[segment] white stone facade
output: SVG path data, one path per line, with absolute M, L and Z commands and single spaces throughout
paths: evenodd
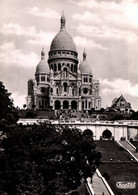
M 99 81 L 93 79 L 92 71 L 91 68 L 87 62 L 85 50 L 83 56 L 83 61 L 79 66 L 78 61 L 78 54 L 76 50 L 76 47 L 73 40 L 69 34 L 67 33 L 65 25 L 66 21 L 64 15 L 62 15 L 61 20 L 61 25 L 59 33 L 55 37 L 52 42 L 49 53 L 49 57 L 46 63 L 45 58 L 45 53 L 42 49 L 41 56 L 41 60 L 37 66 L 34 80 L 29 80 L 28 83 L 27 109 L 31 109 L 33 106 L 36 109 L 47 109 L 52 108 L 56 110 L 61 109 L 65 109 L 86 110 L 90 110 L 93 108 L 97 110 L 101 109 L 101 98 L 99 95 Z

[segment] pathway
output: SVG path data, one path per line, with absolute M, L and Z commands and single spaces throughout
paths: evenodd
M 104 183 L 103 182 L 103 181 L 97 174 L 96 172 L 93 177 L 93 182 L 92 187 L 94 191 L 95 195 L 100 195 L 104 194 L 105 195 L 110 195 L 110 194 L 107 189 Z

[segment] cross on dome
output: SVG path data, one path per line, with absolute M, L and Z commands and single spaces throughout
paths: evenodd
M 87 55 L 84 48 L 83 56 L 83 60 L 86 60 L 86 57 Z
M 64 11 L 62 12 L 61 21 L 61 30 L 65 28 L 65 26 L 66 20 L 64 15 Z
M 41 55 L 41 59 L 45 59 L 45 54 L 44 47 L 42 47 Z

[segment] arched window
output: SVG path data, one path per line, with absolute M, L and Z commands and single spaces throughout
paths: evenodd
M 86 110 L 87 108 L 87 99 L 85 102 Z
M 59 95 L 59 89 L 57 87 L 57 95 Z
M 54 71 L 57 71 L 57 67 L 55 63 L 54 66 Z
M 65 83 L 63 84 L 64 88 L 64 92 L 67 92 L 67 83 Z
M 74 88 L 72 88 L 72 94 L 74 97 Z
M 76 101 L 72 101 L 71 104 L 71 108 L 77 110 L 77 102 Z
M 77 71 L 77 67 L 78 66 L 74 65 L 74 70 L 75 74 Z
M 84 102 L 82 102 L 82 109 L 84 109 Z
M 64 102 L 63 100 L 63 109 L 68 109 L 69 107 L 69 103 L 66 99 Z
M 86 82 L 88 82 L 88 78 L 86 76 Z
M 58 67 L 58 71 L 61 71 L 61 64 L 59 62 Z
M 73 64 L 71 64 L 71 72 L 73 72 Z
M 61 104 L 60 101 L 56 100 L 55 103 L 55 109 L 57 110 L 61 108 Z

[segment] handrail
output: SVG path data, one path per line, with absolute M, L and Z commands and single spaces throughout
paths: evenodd
M 132 143 L 127 140 L 126 141 L 127 143 L 136 150 L 136 148 Z
M 97 174 L 102 180 L 110 194 L 111 195 L 115 195 L 107 182 L 104 177 L 103 178 L 99 170 L 97 168 L 96 172 Z

